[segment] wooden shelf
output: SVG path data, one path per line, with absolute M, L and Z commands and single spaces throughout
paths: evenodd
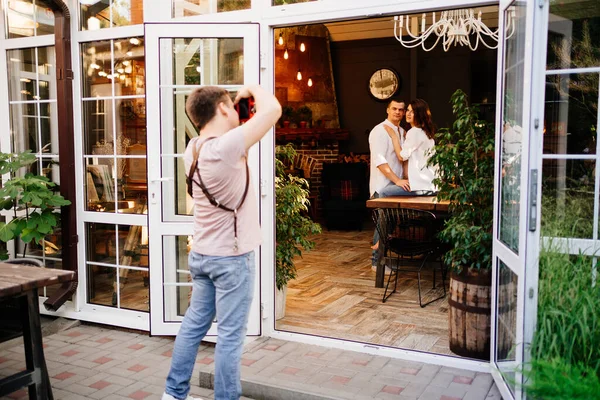
M 320 141 L 341 141 L 349 139 L 349 131 L 344 129 L 309 128 L 276 128 L 276 141 L 279 142 L 306 141 L 306 142 L 315 140 Z

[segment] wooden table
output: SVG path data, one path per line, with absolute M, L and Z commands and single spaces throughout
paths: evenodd
M 381 198 L 367 200 L 366 204 L 367 208 L 409 208 L 430 211 L 447 212 L 450 202 L 447 200 L 438 201 L 436 196 L 393 196 L 389 197 Z
M 392 196 L 390 197 L 380 198 L 367 200 L 366 204 L 367 208 L 375 209 L 378 208 L 408 208 L 441 213 L 446 213 L 448 210 L 450 202 L 447 200 L 438 201 L 436 196 Z M 381 288 L 384 287 L 385 273 L 385 266 L 380 262 L 383 258 L 384 248 L 380 245 L 378 249 L 379 254 L 376 273 L 375 287 Z
M 49 378 L 44 356 L 39 309 L 38 288 L 63 282 L 72 281 L 75 276 L 75 272 L 54 269 L 50 269 L 0 262 L 0 298 L 5 304 L 10 300 L 20 307 L 19 313 L 21 318 L 23 330 L 23 337 L 26 365 L 27 369 L 18 373 L 0 380 L 0 397 L 24 387 L 28 387 L 29 393 L 29 399 L 53 399 Z M 0 314 L 0 324 L 2 319 Z

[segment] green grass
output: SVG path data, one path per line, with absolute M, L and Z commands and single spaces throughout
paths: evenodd
M 525 370 L 526 381 L 525 388 L 530 397 L 536 399 L 600 399 L 600 282 L 594 284 L 592 258 L 587 256 L 571 256 L 545 250 L 540 253 L 540 272 L 537 328 L 531 348 L 532 362 Z

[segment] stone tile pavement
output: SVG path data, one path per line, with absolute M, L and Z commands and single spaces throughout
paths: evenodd
M 260 338 L 246 345 L 242 360 L 242 385 L 245 398 L 273 400 L 367 399 L 424 400 L 499 400 L 501 397 L 489 374 L 480 373 L 347 351 L 266 338 Z M 55 399 L 60 400 L 90 399 L 123 400 L 158 399 L 164 388 L 164 383 L 170 364 L 173 338 L 149 337 L 148 334 L 94 325 L 82 324 L 44 338 L 44 348 Z M 214 347 L 210 344 L 203 344 L 199 351 L 193 375 L 192 395 L 208 399 L 213 399 L 212 384 L 214 361 Z M 0 346 L 0 378 L 12 374 L 25 368 L 21 339 L 16 339 Z M 2 399 L 27 399 L 27 393 L 23 389 Z

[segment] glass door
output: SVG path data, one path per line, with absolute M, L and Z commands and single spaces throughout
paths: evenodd
M 199 134 L 185 113 L 185 101 L 193 89 L 207 85 L 220 86 L 231 92 L 236 92 L 243 84 L 259 83 L 259 24 L 180 24 L 145 24 L 147 64 L 148 190 L 148 234 L 150 268 L 150 332 L 157 335 L 172 335 L 176 334 L 189 303 L 192 286 L 187 261 L 192 232 L 192 199 L 187 195 L 186 188 L 183 154 L 188 142 Z M 259 273 L 256 273 L 254 302 L 251 307 L 248 329 L 248 335 L 260 335 L 260 316 Z M 259 166 L 258 150 L 255 146 L 249 153 L 249 163 L 254 179 L 253 184 L 257 185 Z M 216 335 L 215 323 L 207 335 Z
M 500 4 L 499 23 L 501 35 L 499 42 L 498 97 L 499 107 L 496 124 L 496 177 L 495 181 L 493 257 L 491 349 L 492 374 L 504 398 L 523 398 L 520 369 L 527 360 L 526 344 L 530 343 L 535 325 L 537 306 L 537 261 L 539 253 L 539 208 L 540 190 L 538 168 L 541 150 L 538 144 L 542 134 L 538 103 L 543 102 L 543 75 L 535 73 L 536 69 L 543 68 L 545 48 L 542 32 L 537 28 L 546 2 L 518 1 L 501 0 Z

